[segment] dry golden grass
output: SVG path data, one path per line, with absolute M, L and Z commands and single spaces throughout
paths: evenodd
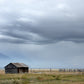
M 37 69 L 34 69 L 28 73 L 24 74 L 5 74 L 4 70 L 0 70 L 0 84 L 84 84 L 84 74 L 80 72 L 81 73 L 77 72 L 58 72 L 57 70 L 53 70 L 51 71 L 44 69 L 46 70 L 39 69 L 41 70 Z
M 4 70 L 0 70 L 0 74 L 5 74 L 5 71 Z
M 60 75 L 54 74 L 40 74 L 32 73 L 26 74 L 28 73 L 24 74 L 1 74 L 0 77 L 0 84 L 84 84 L 84 75 L 78 74 L 72 74 L 74 75 L 70 74 L 65 74 L 67 75 L 63 74 L 58 74 Z

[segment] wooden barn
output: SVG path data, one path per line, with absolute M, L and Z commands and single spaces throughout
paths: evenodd
M 28 73 L 29 72 L 29 68 L 26 64 L 22 63 L 9 63 L 9 64 L 5 66 L 5 73 Z

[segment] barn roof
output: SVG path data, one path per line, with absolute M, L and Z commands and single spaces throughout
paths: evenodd
M 26 64 L 22 63 L 11 63 L 17 67 L 28 67 Z

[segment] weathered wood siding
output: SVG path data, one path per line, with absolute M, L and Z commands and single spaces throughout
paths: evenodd
M 17 73 L 17 69 L 14 65 L 10 64 L 9 65 L 5 67 L 5 73 Z
M 5 73 L 18 73 L 17 70 L 18 69 L 14 69 L 10 68 L 12 69 L 8 68 L 6 70 L 5 68 Z

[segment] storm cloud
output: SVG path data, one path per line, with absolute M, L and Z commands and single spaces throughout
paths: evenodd
M 54 43 L 62 41 L 69 41 L 79 43 L 84 43 L 84 11 L 83 13 L 84 7 L 84 2 L 83 0 L 79 1 L 81 0 L 51 0 L 17 0 L 0 0 L 0 42 L 16 43 L 29 44 L 31 43 L 36 44 L 43 44 Z

